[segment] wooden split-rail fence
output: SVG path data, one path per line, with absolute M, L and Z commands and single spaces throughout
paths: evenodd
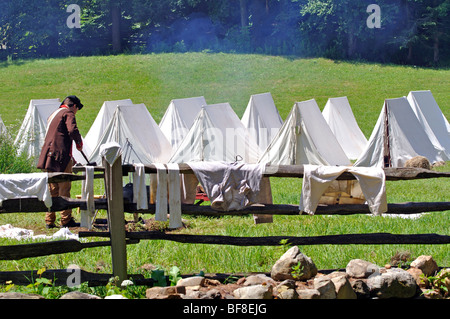
M 132 276 L 137 284 L 152 284 L 152 280 L 144 278 L 140 275 L 131 275 L 127 273 L 127 244 L 137 244 L 141 240 L 168 240 L 182 243 L 249 246 L 278 246 L 282 242 L 294 245 L 307 245 L 390 244 L 450 244 L 450 236 L 435 234 L 395 234 L 387 233 L 347 234 L 303 237 L 287 236 L 251 237 L 239 237 L 215 235 L 194 235 L 167 233 L 159 231 L 138 231 L 126 232 L 124 213 L 155 214 L 155 205 L 149 204 L 148 210 L 137 210 L 135 203 L 124 200 L 123 189 L 123 177 L 134 171 L 134 165 L 122 165 L 120 158 L 112 165 L 103 159 L 103 166 L 96 166 L 94 178 L 104 178 L 106 197 L 95 199 L 95 209 L 106 209 L 108 231 L 79 231 L 79 237 L 89 237 L 108 238 L 108 240 L 85 242 L 74 240 L 60 240 L 17 245 L 0 246 L 0 260 L 17 260 L 25 258 L 80 251 L 84 249 L 94 247 L 111 246 L 112 275 L 81 272 L 81 281 L 87 281 L 92 285 L 106 283 L 111 276 L 118 277 L 120 282 Z M 217 211 L 206 205 L 186 205 L 182 204 L 182 214 L 211 216 L 260 214 L 275 215 L 300 215 L 298 205 L 271 204 L 267 205 L 253 205 L 238 211 Z M 386 180 L 392 181 L 450 177 L 450 172 L 440 172 L 416 168 L 384 168 Z M 388 214 L 412 214 L 450 210 L 450 202 L 408 202 L 410 203 L 388 204 Z M 0 213 L 37 212 L 44 212 L 48 210 L 44 203 L 36 198 L 18 198 L 3 200 Z M 324 205 L 317 208 L 315 215 L 336 214 L 340 215 L 361 214 L 371 214 L 366 204 L 340 204 L 338 205 Z M 290 177 L 303 178 L 303 165 L 266 165 L 264 177 Z M 86 200 L 56 197 L 52 201 L 52 210 L 57 211 L 68 208 L 87 209 Z M 36 270 L 17 272 L 0 272 L 0 284 L 10 280 L 16 283 L 29 283 L 30 272 L 36 276 Z M 62 173 L 49 173 L 48 182 L 72 181 L 83 180 L 86 176 L 77 174 L 84 171 L 84 167 L 74 167 L 74 174 Z M 60 278 L 55 284 L 64 284 L 68 274 L 63 270 L 45 271 L 45 276 L 51 276 L 51 279 Z M 193 174 L 191 168 L 186 164 L 179 164 L 180 174 Z M 155 165 L 145 165 L 145 174 L 157 174 L 157 169 Z M 352 180 L 356 178 L 350 173 L 345 172 L 339 176 L 337 180 Z

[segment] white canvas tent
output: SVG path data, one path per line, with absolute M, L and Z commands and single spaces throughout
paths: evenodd
M 367 144 L 366 148 L 354 165 L 366 167 L 403 167 L 406 161 L 411 158 L 419 155 L 424 156 L 432 163 L 439 161 L 445 160 L 446 156 L 442 149 L 437 149 L 432 143 L 423 129 L 413 111 L 405 96 L 400 98 L 386 99 L 376 124 Z
M 228 102 L 204 106 L 201 110 L 195 120 L 191 128 L 174 152 L 170 162 L 175 163 L 183 163 L 193 161 L 218 161 L 233 162 L 239 159 L 246 163 L 256 163 L 259 156 L 259 148 L 252 136 L 248 132 Z
M 126 163 L 138 163 L 149 164 L 157 162 L 160 163 L 167 163 L 172 153 L 172 148 L 169 142 L 164 135 L 144 104 L 130 104 L 122 105 L 118 104 L 115 109 L 109 122 L 104 129 L 98 143 L 94 147 L 89 157 L 89 161 L 101 165 L 102 161 L 100 151 L 101 145 L 110 142 L 116 142 L 122 147 L 122 161 Z
M 174 149 L 176 149 L 178 145 L 188 132 L 201 108 L 207 104 L 204 96 L 196 97 L 177 99 L 173 99 L 170 103 L 163 117 L 160 122 L 159 126 L 164 134 L 171 144 Z
M 3 121 L 0 115 L 0 136 L 7 136 L 8 132 L 6 126 Z
M 442 112 L 432 94 L 429 90 L 424 91 L 410 91 L 407 98 L 420 123 L 430 139 L 436 147 L 445 149 L 446 156 L 450 158 L 450 125 L 445 116 Z
M 351 165 L 350 161 L 336 139 L 325 120 L 315 100 L 312 99 L 304 102 L 296 102 L 290 112 L 279 131 L 262 155 L 259 161 L 262 163 L 270 163 L 276 165 L 297 165 L 301 164 L 324 165 Z
M 106 101 L 104 102 L 95 119 L 84 139 L 84 143 L 89 153 L 96 147 L 103 133 L 110 122 L 116 109 L 118 105 L 130 105 L 134 103 L 129 99 L 123 99 L 125 100 Z
M 254 138 L 261 149 L 261 150 L 265 150 L 282 125 L 283 121 L 277 109 L 271 94 L 269 93 L 263 93 L 261 94 L 256 94 L 251 96 L 246 109 L 241 119 L 244 126 Z
M 25 153 L 28 154 L 28 158 L 34 157 L 36 164 L 43 145 L 47 128 L 47 122 L 48 118 L 54 111 L 58 109 L 61 103 L 59 99 L 39 99 L 37 100 L 31 100 L 25 116 L 14 142 L 14 144 L 17 148 L 19 154 Z
M 83 151 L 85 155 L 89 158 L 94 149 L 98 144 L 109 123 L 112 118 L 115 111 L 118 105 L 130 105 L 134 103 L 129 99 L 124 99 L 122 100 L 104 101 L 94 121 L 85 137 L 83 139 Z M 74 143 L 72 154 L 76 162 L 84 164 L 86 163 L 86 159 L 82 155 L 76 148 Z M 101 162 L 97 162 L 97 164 L 101 165 Z
M 358 125 L 348 100 L 347 97 L 339 97 L 335 98 L 329 98 L 322 112 L 323 115 L 331 130 L 340 144 L 349 159 L 356 160 L 365 148 L 368 141 L 362 132 Z

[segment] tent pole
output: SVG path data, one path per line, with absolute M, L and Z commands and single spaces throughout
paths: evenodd
M 389 131 L 389 123 L 387 105 L 386 100 L 385 103 L 384 107 L 385 111 L 385 123 L 384 142 L 384 167 L 392 167 L 390 150 L 390 145 L 389 138 L 390 140 Z

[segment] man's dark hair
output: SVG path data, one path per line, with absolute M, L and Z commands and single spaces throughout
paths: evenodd
M 77 109 L 80 110 L 83 108 L 83 104 L 81 102 L 79 98 L 73 95 L 66 97 L 63 102 L 62 105 L 65 105 L 70 107 L 74 105 L 76 105 Z

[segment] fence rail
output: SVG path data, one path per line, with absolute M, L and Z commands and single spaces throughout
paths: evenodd
M 242 210 L 220 211 L 212 209 L 210 205 L 182 204 L 181 207 L 184 215 L 217 217 L 229 215 L 234 216 L 242 216 L 251 214 L 284 215 L 300 215 L 299 206 L 290 204 L 254 204 Z M 388 211 L 384 214 L 404 214 L 408 215 L 426 212 L 434 212 L 450 210 L 450 202 L 407 202 L 405 203 L 392 203 L 388 204 Z M 5 200 L 0 210 L 0 214 L 13 213 L 39 213 L 48 210 L 44 203 L 36 198 L 18 198 Z M 327 215 L 331 214 L 342 215 L 367 214 L 371 214 L 368 205 L 363 204 L 340 204 L 336 205 L 319 205 L 314 215 Z M 65 197 L 54 197 L 51 211 L 58 211 L 66 209 L 77 209 L 86 210 L 86 201 L 79 199 L 73 199 Z M 125 201 L 123 205 L 124 212 L 129 213 L 155 214 L 156 208 L 156 204 L 149 204 L 146 210 L 136 208 L 136 204 Z M 94 199 L 95 209 L 108 210 L 108 204 L 106 198 Z
M 419 168 L 384 168 L 387 182 L 388 181 L 423 179 L 445 177 L 450 177 L 450 172 L 441 172 Z M 263 177 L 291 177 L 302 178 L 304 174 L 304 165 L 266 165 Z M 188 164 L 179 164 L 179 171 L 183 174 L 193 174 L 193 171 Z M 352 180 L 356 179 L 354 175 L 348 172 L 343 172 L 336 180 Z M 134 172 L 134 165 L 122 165 L 124 177 L 130 172 Z M 145 167 L 145 172 L 150 174 L 153 173 L 157 173 L 156 165 L 148 164 Z
M 326 245 L 330 244 L 334 245 L 367 244 L 373 245 L 388 244 L 450 244 L 450 236 L 433 234 L 398 234 L 382 233 L 360 234 L 350 234 L 302 237 L 288 236 L 241 237 L 217 235 L 201 235 L 169 234 L 158 231 L 141 231 L 139 232 L 126 232 L 126 238 L 142 240 L 168 240 L 182 243 L 247 246 L 279 246 L 282 241 L 287 244 L 296 245 Z M 79 232 L 80 237 L 110 237 L 110 232 Z
M 375 245 L 392 244 L 450 244 L 450 236 L 435 234 L 397 234 L 383 233 L 361 234 L 348 234 L 304 237 L 286 236 L 252 237 L 235 237 L 229 236 L 170 234 L 156 231 L 136 232 L 126 232 L 124 212 L 132 213 L 155 214 L 156 206 L 150 204 L 148 210 L 136 210 L 136 204 L 124 201 L 122 185 L 123 177 L 134 171 L 134 165 L 122 165 L 119 158 L 113 166 L 104 161 L 102 166 L 95 167 L 95 178 L 101 178 L 105 180 L 106 198 L 95 199 L 95 208 L 107 210 L 108 232 L 79 232 L 79 237 L 92 237 L 109 238 L 108 241 L 82 243 L 75 240 L 56 241 L 18 245 L 0 246 L 0 260 L 11 260 L 71 252 L 78 252 L 86 248 L 110 246 L 114 276 L 119 276 L 120 280 L 128 278 L 126 260 L 126 244 L 138 244 L 140 240 L 168 240 L 182 243 L 248 246 L 277 246 L 282 241 L 295 245 L 332 245 L 367 244 Z M 228 215 L 240 216 L 251 214 L 290 215 L 299 215 L 299 205 L 272 204 L 270 205 L 254 205 L 238 211 L 217 211 L 206 205 L 181 205 L 182 214 L 189 215 L 221 216 Z M 388 204 L 387 214 L 413 214 L 425 212 L 450 210 L 450 202 L 409 202 Z M 386 181 L 392 181 L 450 177 L 450 172 L 439 172 L 415 168 L 385 168 Z M 4 200 L 0 208 L 0 213 L 44 212 L 48 210 L 44 203 L 35 198 L 17 198 Z M 361 204 L 339 204 L 337 205 L 319 205 L 314 215 L 336 214 L 340 215 L 363 214 L 370 214 L 369 206 Z M 266 165 L 264 177 L 287 177 L 302 178 L 304 173 L 303 165 Z M 57 211 L 68 208 L 75 208 L 86 209 L 86 201 L 77 199 L 54 197 L 51 209 Z M 49 173 L 49 182 L 74 181 L 84 180 L 85 176 L 65 173 Z M 180 174 L 192 174 L 193 172 L 187 164 L 180 164 Z M 343 173 L 337 180 L 352 180 L 356 178 L 350 173 Z M 149 174 L 157 173 L 155 165 L 145 165 L 145 172 Z M 74 173 L 83 172 L 84 167 L 74 167 Z M 0 282 L 4 274 L 0 271 Z

